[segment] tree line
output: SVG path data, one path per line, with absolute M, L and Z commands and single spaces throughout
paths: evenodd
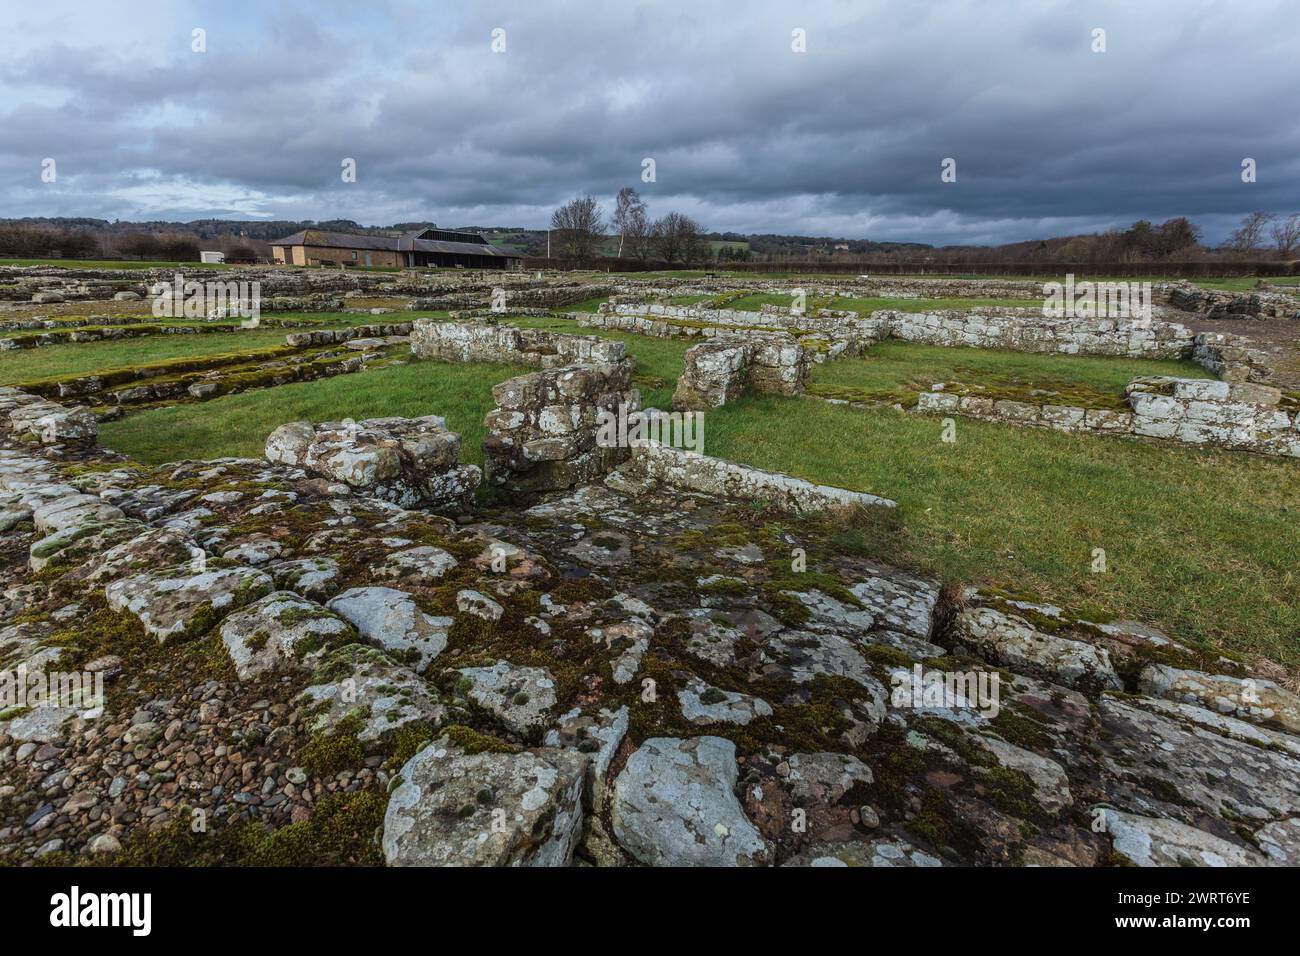
M 555 210 L 551 218 L 551 239 L 554 253 L 565 259 L 588 260 L 600 256 L 607 234 L 617 237 L 616 256 L 643 260 L 657 259 L 671 265 L 702 261 L 710 254 L 703 227 L 688 215 L 673 210 L 652 221 L 645 203 L 633 187 L 620 188 L 608 221 L 603 205 L 592 195 L 576 197 Z

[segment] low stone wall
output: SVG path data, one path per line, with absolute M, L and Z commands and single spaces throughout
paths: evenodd
M 1205 288 L 1189 283 L 1181 283 L 1168 287 L 1167 300 L 1172 306 L 1184 311 L 1198 313 L 1213 319 L 1300 319 L 1300 298 L 1281 291 L 1261 289 L 1245 293 L 1236 293 Z
M 1282 392 L 1276 388 L 1259 384 L 1168 378 L 1147 378 L 1133 381 L 1125 388 L 1134 414 L 1134 433 L 1148 437 L 1167 438 L 1193 444 L 1210 444 L 1277 455 L 1300 457 L 1300 409 L 1291 402 L 1289 408 L 1282 407 Z
M 292 422 L 278 427 L 267 439 L 265 453 L 269 461 L 296 467 L 342 485 L 358 493 L 407 507 L 422 506 L 437 510 L 462 511 L 469 509 L 483 473 L 477 466 L 459 464 L 460 435 L 447 429 L 445 420 L 437 415 L 411 419 L 396 417 L 316 424 L 305 421 Z
M 602 414 L 617 416 L 640 410 L 640 394 L 631 384 L 633 365 L 629 360 L 546 369 L 502 382 L 492 389 L 497 406 L 484 418 L 489 434 L 483 444 L 487 482 L 514 493 L 531 493 L 569 488 L 594 481 L 628 457 L 628 449 L 598 445 Z
M 0 419 L 15 436 L 33 436 L 43 444 L 93 442 L 97 437 L 98 431 L 96 419 L 89 409 L 79 406 L 65 406 L 14 388 L 0 386 Z
M 1279 456 L 1300 457 L 1300 404 L 1285 398 L 1279 389 L 1258 384 L 1161 377 L 1135 379 L 1125 388 L 1130 409 L 1103 409 L 1003 400 L 962 392 L 960 386 L 920 393 L 916 408 L 917 412 L 948 414 L 1070 431 L 1085 431 L 1166 439 L 1188 444 L 1209 445 Z
M 674 488 L 745 501 L 760 502 L 795 514 L 857 507 L 896 507 L 896 502 L 885 498 L 831 486 L 819 485 L 787 475 L 763 470 L 722 460 L 698 453 L 670 447 L 657 442 L 649 442 L 632 449 L 632 459 L 628 467 L 635 475 L 663 483 Z
M 583 363 L 617 363 L 626 359 L 626 351 L 623 343 L 599 338 L 485 323 L 442 322 L 431 319 L 415 320 L 411 334 L 411 351 L 418 358 L 457 362 L 490 362 L 523 364 L 547 368 Z
M 700 410 L 722 406 L 747 391 L 793 396 L 805 394 L 810 365 L 807 350 L 793 337 L 786 334 L 757 334 L 746 338 L 738 335 L 693 346 L 685 351 L 683 358 L 683 373 L 679 380 L 672 400 L 673 408 L 680 410 Z
M 411 334 L 413 321 L 364 325 L 338 329 L 323 329 L 290 333 L 286 337 L 286 344 L 295 347 L 303 347 L 317 345 L 326 345 L 345 342 L 361 338 L 382 338 L 406 336 Z
M 1226 381 L 1265 383 L 1271 381 L 1274 371 L 1272 367 L 1273 358 L 1269 352 L 1256 348 L 1251 340 L 1245 337 L 1228 333 L 1205 332 L 1196 335 L 1191 358 L 1196 362 Z
M 1177 323 L 1118 319 L 1046 318 L 1039 309 L 1009 310 L 976 309 L 971 311 L 949 310 L 923 313 L 877 312 L 872 316 L 887 318 L 890 336 L 903 340 L 943 346 L 960 346 L 1003 349 L 1035 353 L 1053 353 L 1154 358 L 1181 358 L 1189 355 L 1193 347 L 1193 335 L 1187 328 Z
M 764 305 L 760 312 L 665 305 L 652 303 L 628 304 L 615 302 L 602 304 L 599 313 L 575 315 L 580 326 L 605 328 L 658 337 L 697 337 L 714 339 L 744 333 L 783 332 L 798 339 L 814 361 L 819 362 L 843 356 L 859 354 L 889 334 L 885 323 L 873 317 L 864 318 L 857 313 L 824 309 L 804 314 L 787 308 Z
M 1183 325 L 1168 322 L 1114 319 L 1046 318 L 1040 308 L 952 310 L 917 313 L 883 310 L 866 317 L 851 311 L 820 309 L 805 314 L 783 307 L 764 305 L 759 313 L 730 309 L 706 309 L 649 303 L 632 304 L 607 302 L 596 315 L 576 316 L 580 325 L 609 328 L 657 336 L 698 336 L 716 338 L 729 333 L 782 331 L 798 337 L 816 361 L 859 353 L 887 337 L 935 345 L 1008 349 L 1013 351 L 1179 359 L 1192 354 L 1193 334 Z

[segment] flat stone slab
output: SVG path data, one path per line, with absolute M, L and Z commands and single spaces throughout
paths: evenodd
M 540 730 L 548 722 L 550 712 L 556 703 L 555 683 L 550 674 L 541 668 L 515 666 L 505 661 L 498 661 L 490 667 L 459 668 L 466 695 L 477 704 L 490 712 L 513 732 L 526 737 Z
M 220 627 L 220 634 L 240 679 L 247 680 L 267 672 L 310 669 L 329 652 L 355 638 L 355 631 L 346 621 L 326 609 L 291 592 L 275 592 L 228 616 Z
M 360 716 L 362 723 L 357 739 L 364 742 L 378 741 L 391 731 L 413 721 L 425 721 L 437 727 L 445 721 L 446 709 L 422 679 L 408 668 L 401 666 L 379 650 L 361 645 L 347 645 L 327 655 L 317 673 L 317 677 L 328 676 L 330 680 L 308 686 L 296 700 L 314 711 L 313 732 L 333 730 L 342 722 L 355 715 Z
M 191 573 L 182 568 L 156 574 L 138 574 L 112 582 L 105 589 L 105 597 L 112 610 L 129 612 L 138 618 L 147 632 L 162 641 L 208 623 L 208 615 L 218 617 L 251 603 L 270 593 L 275 586 L 269 576 L 253 568 L 235 567 Z
M 388 866 L 568 866 L 582 830 L 582 800 L 587 774 L 588 757 L 573 750 L 549 748 L 512 754 L 489 752 L 467 755 L 443 739 L 424 747 L 402 767 L 399 784 L 392 792 L 384 819 L 382 849 Z
M 773 712 L 771 705 L 758 697 L 719 689 L 691 676 L 684 687 L 676 693 L 684 718 L 692 724 L 703 725 L 727 722 L 744 726 L 757 717 L 770 716 Z
M 454 621 L 448 617 L 429 615 L 419 609 L 412 597 L 405 592 L 385 587 L 361 587 L 347 590 L 328 602 L 328 608 L 349 621 L 364 640 L 373 643 L 400 660 L 407 662 L 417 670 L 422 670 L 446 648 L 448 630 Z
M 621 846 L 641 862 L 650 865 L 685 866 L 729 866 L 766 864 L 769 848 L 745 814 L 734 792 L 738 777 L 734 743 L 719 737 L 706 736 L 687 740 L 668 738 L 648 738 L 631 757 L 615 781 L 611 815 L 615 834 Z

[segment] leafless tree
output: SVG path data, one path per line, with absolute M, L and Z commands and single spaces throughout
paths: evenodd
M 688 216 L 675 212 L 671 212 L 655 222 L 651 228 L 652 243 L 661 258 L 670 266 L 678 262 L 687 263 L 701 259 L 704 246 L 701 226 Z
M 1287 217 L 1277 217 L 1272 221 L 1271 233 L 1280 258 L 1289 258 L 1300 243 L 1300 213 L 1294 213 Z
M 593 258 L 604 227 L 604 212 L 599 202 L 589 195 L 572 199 L 554 211 L 550 222 L 561 254 L 565 258 L 581 260 Z
M 1260 248 L 1265 229 L 1274 218 L 1272 214 L 1261 211 L 1251 213 L 1242 219 L 1240 227 L 1232 233 L 1229 242 L 1230 247 L 1235 251 L 1242 253 L 1248 253 L 1255 249 Z
M 629 186 L 624 186 L 617 195 L 615 209 L 612 219 L 612 225 L 618 232 L 619 236 L 618 257 L 623 257 L 624 244 L 629 235 L 629 229 L 638 212 L 644 222 L 645 205 L 634 188 Z
M 652 233 L 651 225 L 648 219 L 644 205 L 631 210 L 626 233 L 629 249 L 633 256 L 643 261 L 649 258 L 653 252 Z

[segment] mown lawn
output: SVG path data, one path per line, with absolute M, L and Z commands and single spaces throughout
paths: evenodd
M 142 411 L 100 426 L 100 444 L 151 464 L 198 458 L 262 456 L 266 437 L 279 425 L 298 420 L 317 422 L 389 416 L 415 417 L 432 414 L 445 416 L 449 428 L 462 436 L 462 460 L 473 464 L 482 462 L 483 418 L 494 405 L 490 388 L 500 382 L 531 370 L 516 366 L 488 364 L 467 365 L 414 361 L 408 364 L 225 396 L 214 400 Z
M 913 313 L 940 310 L 969 310 L 977 307 L 1010 308 L 1042 307 L 1039 299 L 986 298 L 931 298 L 837 297 L 825 303 L 828 308 L 858 312 L 865 316 L 874 311 L 889 310 Z M 794 294 L 761 293 L 746 296 L 727 303 L 726 308 L 758 312 L 763 304 L 788 307 L 794 303 Z M 808 294 L 805 301 L 806 308 L 813 308 L 813 296 Z M 797 288 L 797 283 L 792 280 L 791 289 Z
M 224 332 L 182 333 L 164 333 L 98 342 L 70 343 L 33 348 L 0 351 L 0 386 L 58 376 L 72 376 L 172 359 L 221 354 L 285 344 L 287 334 L 312 327 L 335 328 L 410 319 L 408 314 L 375 316 L 338 313 L 274 313 L 274 317 L 310 324 L 293 328 L 264 328 Z M 176 321 L 176 325 L 203 325 L 207 323 Z M 238 322 L 220 325 L 238 327 Z
M 810 387 L 812 394 L 852 400 L 914 403 L 916 394 L 938 383 L 981 384 L 1005 397 L 1042 403 L 1083 404 L 1087 407 L 1108 407 L 1122 401 L 1124 387 L 1133 377 L 1161 375 L 1194 378 L 1213 378 L 1203 367 L 1189 361 L 1032 354 L 968 348 L 952 348 L 891 340 L 875 345 L 865 356 L 814 365 Z
M 941 420 L 882 408 L 862 410 L 806 399 L 750 397 L 706 414 L 705 453 L 834 485 L 883 495 L 899 501 L 903 530 L 880 557 L 952 580 L 972 581 L 1099 613 L 1150 622 L 1183 639 L 1207 641 L 1240 653 L 1257 653 L 1300 667 L 1300 468 L 1292 461 L 958 419 L 955 444 L 941 442 Z M 1094 548 L 1106 550 L 1107 573 L 1091 573 Z

